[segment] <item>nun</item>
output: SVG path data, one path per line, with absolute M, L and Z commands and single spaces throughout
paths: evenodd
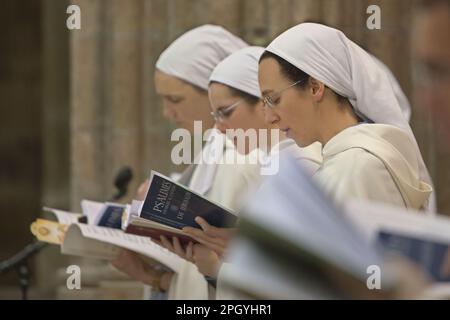
M 219 26 L 205 25 L 188 31 L 173 42 L 160 56 L 157 62 L 154 77 L 155 88 L 158 95 L 163 99 L 163 115 L 178 127 L 194 133 L 194 121 L 201 121 L 204 129 L 212 128 L 215 120 L 211 117 L 208 93 L 208 86 L 211 73 L 218 63 L 235 51 L 248 46 L 245 42 Z M 246 186 L 239 170 L 235 170 L 236 165 L 222 164 L 226 161 L 204 161 L 210 156 L 217 157 L 216 150 L 222 148 L 221 157 L 225 158 L 230 153 L 235 154 L 236 152 L 232 143 L 219 139 L 217 133 L 213 132 L 202 149 L 202 154 L 196 155 L 197 160 L 184 171 L 178 181 L 186 185 L 191 189 L 232 210 L 237 210 L 236 194 L 243 192 Z M 113 265 L 133 278 L 152 286 L 152 291 L 163 291 L 168 299 L 208 299 L 208 284 L 203 276 L 191 262 L 186 261 L 178 274 L 158 271 L 147 265 L 131 252 L 123 251 Z M 178 239 L 171 239 L 161 238 L 161 244 L 186 259 L 186 250 L 180 246 Z
M 236 150 L 242 154 L 261 153 L 266 159 L 272 152 L 272 156 L 278 156 L 279 151 L 291 151 L 297 159 L 311 175 L 317 171 L 321 163 L 321 143 L 315 143 L 305 148 L 299 148 L 292 139 L 287 139 L 284 134 L 278 134 L 279 138 L 272 142 L 271 135 L 271 130 L 279 130 L 273 125 L 265 122 L 264 107 L 258 81 L 258 62 L 265 49 L 261 47 L 254 46 L 242 49 L 230 55 L 215 68 L 210 78 L 209 87 L 209 97 L 213 116 L 216 122 L 216 126 L 224 135 L 230 130 L 241 130 L 245 132 L 249 130 L 255 130 L 258 134 L 256 143 L 252 145 L 248 143 L 244 144 L 244 149 L 237 145 L 237 139 L 230 139 L 235 145 Z M 262 133 L 268 133 L 261 142 Z M 264 164 L 267 160 L 259 161 Z
M 262 130 L 269 135 L 271 130 L 279 130 L 272 125 L 265 122 L 264 109 L 258 81 L 258 70 L 259 60 L 264 51 L 263 47 L 248 47 L 237 51 L 219 63 L 212 73 L 209 82 L 209 95 L 212 113 L 216 122 L 216 126 L 224 135 L 229 130 Z M 234 294 L 223 289 L 220 281 L 219 272 L 227 268 L 228 264 L 222 260 L 226 251 L 227 245 L 233 235 L 233 230 L 215 228 L 199 217 L 197 221 L 203 230 L 188 228 L 182 229 L 200 243 L 192 247 L 192 260 L 203 275 L 219 280 L 215 298 L 221 299 L 234 296 Z M 312 175 L 318 170 L 321 164 L 321 146 L 318 142 L 304 148 L 298 147 L 293 140 L 284 138 L 277 146 L 277 153 L 288 152 L 292 153 L 303 168 Z M 256 144 L 247 143 L 243 146 L 238 146 L 236 140 L 232 140 L 239 152 L 245 155 L 250 155 L 255 152 L 266 152 L 275 149 L 275 144 L 279 141 L 271 141 L 270 137 L 266 137 L 263 141 L 258 140 Z M 247 170 L 257 176 L 248 179 L 247 195 L 251 190 L 256 190 L 264 179 L 259 172 Z M 262 137 L 257 133 L 256 137 Z
M 411 209 L 429 209 L 429 197 L 432 192 L 431 181 L 414 136 L 397 98 L 388 74 L 373 57 L 346 37 L 341 31 L 315 23 L 304 23 L 285 31 L 270 44 L 260 59 L 259 80 L 265 106 L 267 122 L 276 126 L 300 146 L 306 146 L 318 140 L 322 145 L 323 163 L 314 178 L 327 194 L 339 204 L 353 198 L 383 202 Z

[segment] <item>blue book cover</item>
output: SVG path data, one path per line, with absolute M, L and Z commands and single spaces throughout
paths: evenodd
M 392 251 L 405 256 L 422 267 L 432 279 L 438 282 L 446 282 L 450 281 L 450 274 L 444 270 L 447 256 L 450 252 L 449 244 L 447 244 L 396 233 L 392 233 L 384 231 L 380 231 L 377 238 L 377 242 L 385 252 Z
M 181 229 L 186 226 L 201 228 L 195 221 L 195 217 L 200 216 L 206 220 L 211 225 L 221 228 L 229 228 L 234 227 L 237 220 L 236 216 L 227 210 L 218 205 L 191 191 L 187 188 L 158 173 L 153 171 L 151 176 L 149 188 L 140 213 L 140 217 L 146 219 L 179 229 Z
M 113 204 L 105 204 L 105 208 L 99 219 L 97 224 L 98 226 L 107 227 L 115 229 L 121 229 L 122 227 L 122 218 L 124 210 L 124 206 Z

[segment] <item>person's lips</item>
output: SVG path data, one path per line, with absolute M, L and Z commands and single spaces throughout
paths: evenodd
M 279 130 L 282 131 L 284 134 L 285 132 L 285 134 L 288 138 L 291 131 L 290 128 L 284 128 Z

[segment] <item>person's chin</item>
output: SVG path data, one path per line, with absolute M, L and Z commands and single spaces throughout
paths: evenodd
M 298 146 L 302 148 L 310 145 L 313 142 L 307 141 L 308 140 L 303 137 L 300 137 L 298 136 L 292 135 L 291 139 L 293 139 Z
M 184 129 L 188 130 L 192 135 L 194 131 L 194 129 L 193 125 L 185 122 L 179 121 L 175 121 L 174 124 L 175 124 L 177 128 Z
M 238 140 L 235 136 L 233 139 L 233 143 L 236 151 L 241 155 L 247 155 L 249 153 L 248 148 L 248 146 L 246 144 L 244 145 L 238 143 Z

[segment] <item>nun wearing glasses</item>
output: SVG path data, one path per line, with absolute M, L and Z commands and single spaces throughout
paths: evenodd
M 376 60 L 338 30 L 315 23 L 304 23 L 285 31 L 270 44 L 261 58 L 259 68 L 259 81 L 266 108 L 266 121 L 276 126 L 300 146 L 306 146 L 318 140 L 323 146 L 323 164 L 314 176 L 319 185 L 338 203 L 354 198 L 381 202 L 412 209 L 429 209 L 429 197 L 432 192 L 431 181 L 414 136 L 400 105 L 388 75 Z
M 265 122 L 264 107 L 258 81 L 258 62 L 265 48 L 253 46 L 239 50 L 222 61 L 214 70 L 210 78 L 209 87 L 209 95 L 213 116 L 216 122 L 216 126 L 224 135 L 229 130 L 241 130 L 245 132 L 253 129 L 256 134 L 256 144 L 246 143 L 239 145 L 236 138 L 231 138 L 238 152 L 245 155 L 259 153 L 266 157 L 275 156 L 282 151 L 291 151 L 297 159 L 311 175 L 317 171 L 321 164 L 321 147 L 319 142 L 305 148 L 299 148 L 292 139 L 288 139 L 273 125 Z M 275 140 L 271 135 L 272 131 L 277 131 Z M 267 158 L 260 162 L 270 161 Z
M 265 122 L 264 107 L 258 81 L 258 68 L 259 60 L 264 51 L 263 47 L 247 47 L 232 54 L 217 65 L 210 78 L 209 87 L 209 96 L 213 115 L 216 121 L 216 127 L 225 135 L 229 129 L 245 131 L 249 130 L 261 131 L 270 135 L 270 130 L 279 130 L 272 125 Z M 198 222 L 202 226 L 202 230 L 191 228 L 182 229 L 200 243 L 193 246 L 192 260 L 203 274 L 213 279 L 217 279 L 219 272 L 227 268 L 227 263 L 222 259 L 225 255 L 228 242 L 233 236 L 233 230 L 221 229 L 209 225 L 200 217 Z M 258 141 L 254 144 L 246 143 L 240 147 L 236 139 L 232 139 L 238 152 L 244 155 L 251 155 L 256 152 L 268 153 L 273 149 L 277 149 L 277 154 L 271 157 L 277 156 L 282 152 L 289 152 L 294 155 L 300 165 L 312 175 L 318 170 L 321 164 L 321 146 L 319 142 L 305 148 L 298 147 L 293 140 L 287 138 L 282 134 L 282 141 L 271 141 L 270 137 L 259 140 L 262 136 L 256 135 Z M 249 190 L 256 190 L 264 178 L 254 176 L 249 179 Z M 218 286 L 216 296 L 220 299 L 234 296 L 234 294 Z

